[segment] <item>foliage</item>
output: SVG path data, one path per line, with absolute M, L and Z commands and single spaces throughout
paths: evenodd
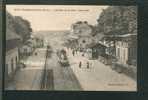
M 97 28 L 98 33 L 109 34 L 125 34 L 129 33 L 132 34 L 137 33 L 137 7 L 135 6 L 110 6 L 101 13 L 98 20 L 97 19 L 98 23 Z
M 10 32 L 13 32 L 17 34 L 22 38 L 23 42 L 24 42 L 30 38 L 32 30 L 29 22 L 21 17 L 19 16 L 12 16 L 10 13 L 6 12 L 6 26 L 7 24 L 6 29 L 9 30 L 10 30 Z M 12 33 L 8 33 L 10 34 Z
M 14 18 L 15 22 L 14 27 L 16 31 L 17 35 L 18 33 L 22 38 L 23 36 L 23 41 L 24 41 L 30 38 L 30 37 L 32 30 L 30 27 L 30 23 L 26 20 L 22 18 L 19 16 L 15 16 Z
M 90 37 L 94 35 L 95 35 L 95 26 L 91 25 L 86 21 L 78 21 L 72 25 L 73 33 L 76 35 L 81 37 L 82 36 L 90 36 Z

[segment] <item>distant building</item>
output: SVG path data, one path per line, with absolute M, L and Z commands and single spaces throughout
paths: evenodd
M 79 37 L 75 35 L 72 34 L 68 35 L 67 40 L 66 44 L 67 42 L 67 47 L 73 49 L 77 49 L 78 47 L 78 39 Z
M 133 34 L 124 34 L 126 35 L 121 35 L 115 36 L 119 39 L 116 40 L 116 45 L 115 43 L 116 47 L 116 56 L 120 64 L 121 63 L 125 65 L 127 64 L 128 65 L 133 65 L 135 66 L 137 62 L 137 35 Z
M 85 50 L 90 43 L 91 45 L 92 39 L 90 36 L 83 36 L 79 38 L 78 42 L 79 44 L 78 43 L 79 48 L 83 51 L 84 50 L 85 52 Z
M 105 64 L 111 64 L 111 63 L 115 58 L 115 45 L 114 38 L 106 36 L 105 36 L 100 40 L 98 42 L 98 54 L 100 61 L 101 61 Z
M 31 38 L 25 41 L 27 42 L 23 43 L 24 44 L 20 46 L 19 50 L 20 58 L 22 59 L 26 57 L 31 55 L 35 49 L 36 47 L 36 39 L 35 38 L 31 36 Z
M 113 67 L 113 69 L 117 71 L 117 72 L 121 72 L 124 73 L 134 79 L 134 80 L 137 79 L 137 34 L 125 34 L 121 35 L 116 35 L 115 38 L 116 59 L 117 61 L 112 63 Z
M 35 33 L 32 33 L 31 38 L 26 42 L 30 42 L 31 45 L 32 43 L 33 48 L 39 48 L 44 46 L 44 41 L 45 43 L 43 36 L 33 35 Z M 46 46 L 48 43 L 47 42 L 49 41 L 46 41 Z
M 44 46 L 44 40 L 41 38 L 36 37 L 35 41 L 36 39 L 36 47 L 39 48 Z
M 78 46 L 80 50 L 84 50 L 88 47 L 86 46 L 89 45 L 92 41 L 93 27 L 94 26 L 89 25 L 86 21 L 82 22 L 83 21 L 79 21 L 79 22 L 72 24 L 72 29 L 71 30 L 72 34 L 73 34 L 79 37 L 78 42 Z
M 20 57 L 23 58 L 27 56 L 30 56 L 33 52 L 34 50 L 32 46 L 28 45 L 24 45 L 20 47 L 19 50 Z
M 105 54 L 105 51 L 106 47 L 105 46 L 98 43 L 93 43 L 89 45 L 89 47 L 91 50 L 91 52 L 89 52 L 89 58 L 92 59 L 98 59 L 100 55 L 101 56 Z
M 19 60 L 19 55 L 18 50 L 20 43 L 20 37 L 16 34 L 15 33 L 8 30 L 7 29 L 6 36 L 6 52 L 5 67 L 5 78 L 8 82 L 9 78 L 10 80 L 11 78 L 15 72 L 18 68 L 18 65 L 17 67 Z
M 92 26 L 90 25 L 85 21 L 83 22 L 82 21 L 72 24 L 71 28 L 72 32 L 71 30 L 72 33 L 77 35 L 78 36 L 86 36 L 91 35 L 92 31 Z
M 105 54 L 109 55 L 110 56 L 115 57 L 115 39 L 112 37 L 111 37 L 106 36 L 102 38 L 99 42 L 101 45 L 105 46 L 106 50 L 105 48 Z
M 99 48 L 98 52 L 102 52 L 103 53 L 98 53 L 100 57 L 101 56 L 102 56 L 109 61 L 111 58 L 111 60 L 116 59 L 118 63 L 120 63 L 122 65 L 131 65 L 136 66 L 137 60 L 137 35 L 135 34 L 125 34 L 121 35 L 117 35 L 113 36 L 109 35 L 104 37 L 100 40 L 98 45 L 97 47 L 99 47 L 98 50 Z M 102 45 L 101 48 L 99 45 Z

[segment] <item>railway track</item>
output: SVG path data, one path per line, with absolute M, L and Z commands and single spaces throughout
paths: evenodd
M 53 90 L 54 89 L 53 76 L 53 70 L 51 69 L 47 69 L 47 59 L 50 58 L 51 54 L 50 53 L 52 52 L 49 52 L 49 48 L 47 47 L 46 53 L 46 57 L 44 67 L 42 74 L 42 76 L 40 84 L 41 85 L 40 88 L 42 90 Z

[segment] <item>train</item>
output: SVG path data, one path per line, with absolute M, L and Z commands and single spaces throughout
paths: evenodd
M 57 52 L 58 58 L 58 62 L 59 62 L 61 66 L 66 67 L 70 66 L 69 65 L 69 63 L 66 53 L 66 51 L 62 49 L 63 50 L 61 50 Z

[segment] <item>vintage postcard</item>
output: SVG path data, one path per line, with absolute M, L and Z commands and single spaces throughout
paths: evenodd
M 28 90 L 71 91 L 137 91 L 137 6 L 111 6 L 107 5 L 101 6 L 97 5 L 93 6 L 87 5 L 6 5 L 6 41 L 5 64 L 5 90 Z

